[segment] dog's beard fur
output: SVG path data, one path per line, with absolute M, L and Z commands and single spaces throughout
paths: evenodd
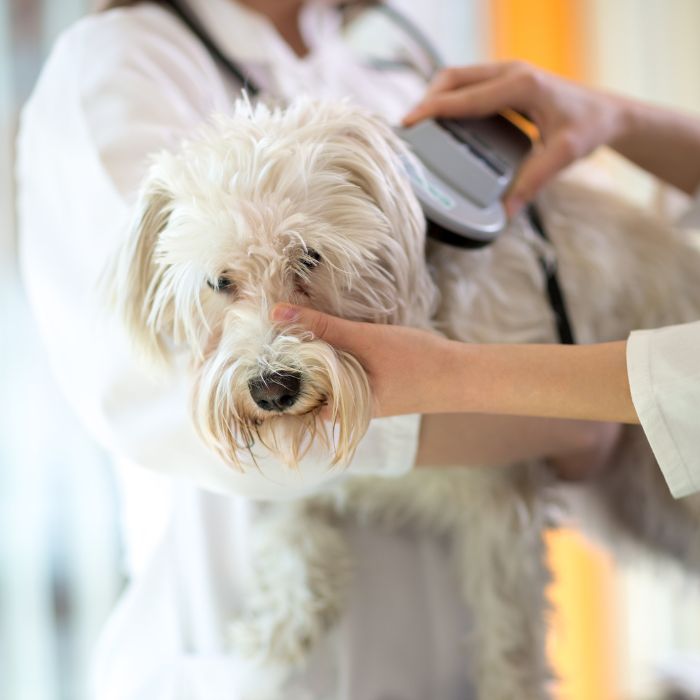
M 248 452 L 250 461 L 255 462 L 254 446 L 259 445 L 271 451 L 292 468 L 296 466 L 315 442 L 332 454 L 331 464 L 346 464 L 351 458 L 371 419 L 371 396 L 366 374 L 358 361 L 347 353 L 336 351 L 326 343 L 311 338 L 309 333 L 297 328 L 264 328 L 260 331 L 267 336 L 261 348 L 257 343 L 248 347 L 250 338 L 261 335 L 249 333 L 261 320 L 256 309 L 250 307 L 233 310 L 227 319 L 233 331 L 225 333 L 205 357 L 197 373 L 193 399 L 193 418 L 201 436 L 230 463 L 241 467 L 239 454 Z M 272 416 L 257 406 L 248 390 L 249 382 L 265 373 L 282 375 L 293 372 L 301 374 L 302 382 L 299 398 L 289 410 Z
M 116 303 L 140 349 L 160 362 L 183 349 L 191 358 L 196 376 L 192 402 L 194 421 L 203 439 L 233 465 L 254 464 L 257 446 L 271 451 L 283 462 L 294 468 L 315 444 L 328 450 L 330 464 L 348 464 L 370 421 L 372 406 L 368 380 L 359 362 L 298 328 L 274 325 L 269 319 L 269 310 L 276 302 L 297 302 L 349 319 L 386 323 L 408 323 L 431 318 L 438 296 L 424 261 L 424 220 L 403 173 L 400 158 L 410 157 L 384 123 L 351 106 L 301 100 L 283 112 L 239 102 L 232 117 L 223 118 L 175 155 L 162 153 L 155 160 L 141 192 L 139 213 L 114 275 Z M 296 403 L 282 411 L 263 410 L 254 401 L 248 386 L 259 377 L 280 376 L 294 372 L 302 379 Z

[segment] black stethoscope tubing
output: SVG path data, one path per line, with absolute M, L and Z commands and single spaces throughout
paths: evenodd
M 177 0 L 161 0 L 161 4 L 167 6 L 189 29 L 200 41 L 211 55 L 225 70 L 239 81 L 250 97 L 258 96 L 262 92 L 260 88 L 235 61 L 225 55 L 209 35 L 195 15 L 184 3 Z M 433 73 L 443 67 L 444 63 L 438 52 L 429 39 L 411 20 L 391 6 L 377 0 L 358 4 L 380 11 L 384 14 L 407 35 L 411 37 L 424 52 L 429 59 Z M 342 10 L 359 3 L 339 3 L 338 9 Z
M 213 58 L 230 74 L 239 81 L 250 96 L 258 96 L 261 91 L 255 82 L 240 68 L 238 64 L 225 55 L 211 38 L 198 19 L 189 9 L 186 5 L 178 0 L 161 0 L 161 4 L 169 8 L 188 28 L 199 40 Z

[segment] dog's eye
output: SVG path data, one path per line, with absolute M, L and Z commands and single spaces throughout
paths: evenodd
M 230 293 L 234 293 L 236 290 L 236 283 L 227 276 L 222 275 L 217 278 L 216 281 L 207 280 L 207 285 L 213 290 L 217 292 Z
M 315 267 L 320 264 L 321 260 L 321 256 L 315 249 L 311 248 L 306 248 L 305 253 L 301 261 L 304 266 L 311 269 Z

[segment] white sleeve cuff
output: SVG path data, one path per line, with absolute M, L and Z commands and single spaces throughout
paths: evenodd
M 697 439 L 700 431 L 700 348 L 697 341 L 700 336 L 700 322 L 654 330 L 635 331 L 630 335 L 627 345 L 627 364 L 632 400 L 644 431 L 673 496 L 678 498 L 700 491 L 700 444 Z
M 421 415 L 403 415 L 393 417 L 376 419 L 372 421 L 366 435 L 360 444 L 350 466 L 351 475 L 366 475 L 386 477 L 398 477 L 406 474 L 414 467 L 418 446 L 421 419 Z

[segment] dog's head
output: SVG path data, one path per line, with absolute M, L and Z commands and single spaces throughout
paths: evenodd
M 421 323 L 430 318 L 436 295 L 424 262 L 424 220 L 400 164 L 405 151 L 388 126 L 349 104 L 301 100 L 282 112 L 240 102 L 232 115 L 219 120 L 175 154 L 161 154 L 155 160 L 141 191 L 137 217 L 117 265 L 115 284 L 117 304 L 137 345 L 154 359 L 165 360 L 173 353 L 188 352 L 196 370 L 192 412 L 200 434 L 231 463 L 240 465 L 240 452 L 261 443 L 291 465 L 296 464 L 315 439 L 325 440 L 334 464 L 348 461 L 371 419 L 371 399 L 366 375 L 358 362 L 297 328 L 276 326 L 269 319 L 269 311 L 276 302 L 295 302 L 350 319 L 384 323 Z M 332 417 L 332 428 L 318 416 L 325 404 Z

